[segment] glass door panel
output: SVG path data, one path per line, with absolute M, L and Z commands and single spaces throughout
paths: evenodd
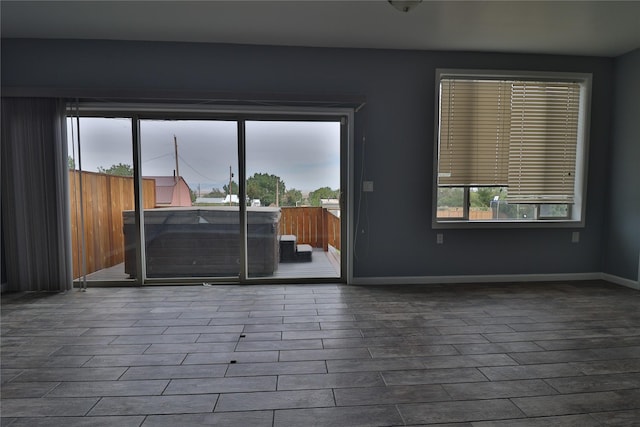
M 237 138 L 237 121 L 187 120 L 165 120 L 145 119 L 140 121 L 141 167 L 143 187 L 146 276 L 150 278 L 187 278 L 200 277 L 207 278 L 238 277 L 240 273 L 240 237 L 237 174 L 238 157 Z M 133 211 L 130 218 L 125 217 L 125 235 L 128 226 L 133 227 Z
M 123 281 L 133 277 L 125 272 L 125 241 L 123 233 L 123 212 L 134 209 L 133 161 L 132 148 L 132 120 L 127 118 L 83 117 L 69 117 L 67 121 L 70 207 L 73 263 L 73 276 L 75 280 L 100 281 Z
M 340 168 L 341 126 L 339 121 L 246 121 L 246 146 L 247 242 L 248 278 L 274 277 L 279 278 L 341 278 L 340 258 L 341 242 Z

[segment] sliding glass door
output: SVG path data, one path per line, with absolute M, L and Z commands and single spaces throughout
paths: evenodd
M 73 278 L 78 281 L 128 281 L 134 277 L 124 270 L 125 244 L 123 233 L 123 212 L 134 210 L 133 154 L 132 149 L 132 118 L 82 117 L 71 117 L 67 119 L 69 184 L 73 265 Z
M 245 121 L 246 131 L 246 170 L 245 183 L 247 199 L 247 235 L 248 277 L 253 278 L 269 277 L 284 278 L 340 278 L 341 221 L 341 125 L 340 121 L 264 120 Z
M 153 181 L 153 187 L 143 189 L 143 200 L 153 200 L 152 207 L 144 209 L 144 221 L 146 274 L 148 278 L 238 278 L 240 274 L 240 233 L 237 182 L 238 151 L 237 146 L 237 123 L 233 121 L 140 119 L 141 170 L 143 181 Z M 133 227 L 133 211 L 125 225 L 125 235 L 128 226 Z
M 85 281 L 147 283 L 209 283 L 268 282 L 299 279 L 339 280 L 343 278 L 344 214 L 342 202 L 346 174 L 343 155 L 346 149 L 345 121 L 341 116 L 316 114 L 272 116 L 269 112 L 225 113 L 177 111 L 159 112 L 152 109 L 101 116 L 91 109 L 92 116 L 70 117 L 68 122 L 70 186 L 75 279 Z

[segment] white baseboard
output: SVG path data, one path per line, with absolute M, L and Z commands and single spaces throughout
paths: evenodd
M 616 284 L 631 288 L 636 290 L 640 290 L 640 284 L 639 282 L 613 275 L 605 273 L 601 273 L 601 279 Z
M 604 279 L 602 273 L 596 272 L 591 273 L 572 273 L 550 274 L 526 274 L 504 275 L 470 275 L 448 276 L 405 276 L 383 277 L 363 277 L 353 278 L 352 284 L 357 285 L 409 285 L 432 284 L 476 283 L 487 283 L 491 282 L 498 283 L 521 282 L 545 282 L 566 281 L 595 280 Z

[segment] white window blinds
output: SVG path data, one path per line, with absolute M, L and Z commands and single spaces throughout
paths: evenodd
M 514 82 L 512 88 L 511 132 L 509 152 L 508 193 L 509 201 L 540 203 L 573 203 L 575 179 L 580 87 L 579 83 Z
M 580 83 L 442 78 L 440 88 L 440 125 L 438 159 L 438 186 L 506 186 L 510 202 L 531 203 L 573 203 L 574 195 L 580 88 Z
M 507 184 L 509 152 L 510 106 L 511 90 L 509 82 L 447 79 L 441 81 L 440 136 L 438 183 L 442 186 L 503 186 Z

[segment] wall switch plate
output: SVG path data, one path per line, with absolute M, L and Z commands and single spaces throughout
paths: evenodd
M 363 181 L 363 191 L 366 192 L 373 192 L 373 181 Z
M 573 233 L 572 231 L 572 235 L 571 239 L 572 243 L 578 243 L 580 240 L 580 232 L 578 231 L 574 231 Z
M 436 240 L 437 244 L 443 244 L 443 234 L 441 233 L 437 233 L 436 236 Z

